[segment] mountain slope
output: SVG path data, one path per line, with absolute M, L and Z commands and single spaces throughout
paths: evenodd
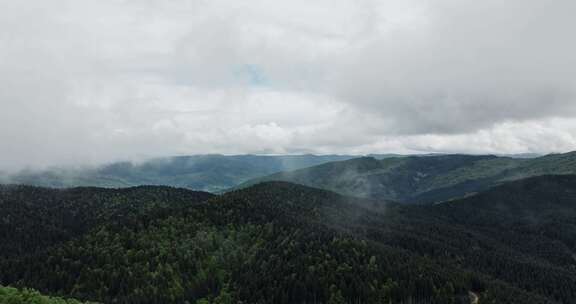
M 249 181 L 239 187 L 243 187 L 263 181 L 286 181 L 326 189 L 353 196 L 385 199 L 403 202 L 417 203 L 436 202 L 470 195 L 490 188 L 503 182 L 534 176 L 549 174 L 576 174 L 576 152 L 567 154 L 551 155 L 529 159 L 491 156 L 443 155 L 422 157 L 416 156 L 378 160 L 367 157 L 323 164 L 316 166 L 288 172 L 282 172 Z
M 576 234 L 576 176 L 542 176 L 508 183 L 472 197 L 434 205 L 413 206 L 342 196 L 331 192 L 283 182 L 264 183 L 212 198 L 205 202 L 188 204 L 156 216 L 134 213 L 122 220 L 102 223 L 66 242 L 46 245 L 44 250 L 0 259 L 0 283 L 33 287 L 50 294 L 73 296 L 80 299 L 122 303 L 180 303 L 184 302 L 247 303 L 470 303 L 469 293 L 477 295 L 482 303 L 571 303 L 576 295 L 576 262 L 574 258 Z M 154 193 L 158 188 L 143 189 Z
M 235 186 L 249 179 L 287 170 L 293 170 L 332 161 L 345 160 L 354 157 L 343 155 L 296 155 L 274 156 L 240 155 L 231 156 L 219 155 L 195 155 L 152 159 L 141 163 L 119 162 L 91 169 L 51 169 L 43 171 L 23 171 L 15 174 L 0 176 L 0 183 L 24 184 L 48 187 L 66 187 L 87 186 L 110 187 L 126 187 L 142 185 L 163 185 L 215 192 Z

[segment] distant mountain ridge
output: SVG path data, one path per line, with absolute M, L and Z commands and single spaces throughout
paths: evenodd
M 111 188 L 128 187 L 143 185 L 161 185 L 179 187 L 203 191 L 218 192 L 237 185 L 250 179 L 282 171 L 291 170 L 312 166 L 328 162 L 350 159 L 357 156 L 345 155 L 280 155 L 276 156 L 246 155 L 226 155 L 211 154 L 207 155 L 197 155 L 157 158 L 141 162 L 118 162 L 93 168 L 83 169 L 74 169 L 64 168 L 39 171 L 23 171 L 15 174 L 0 176 L 0 183 L 19 184 L 61 188 L 84 186 L 107 187 Z
M 382 159 L 365 157 L 336 162 L 327 163 L 308 168 L 274 174 L 246 182 L 240 188 L 264 181 L 286 181 L 334 191 L 346 195 L 361 197 L 390 200 L 409 203 L 425 203 L 442 201 L 470 195 L 488 189 L 504 182 L 535 176 L 550 174 L 576 174 L 576 152 L 561 154 L 553 154 L 535 158 L 517 158 L 488 155 L 443 155 L 394 157 Z
M 46 187 L 63 188 L 85 186 L 115 188 L 145 185 L 159 185 L 181 187 L 199 191 L 220 192 L 239 185 L 252 179 L 280 172 L 295 170 L 318 165 L 329 162 L 346 160 L 361 157 L 357 155 L 315 155 L 311 154 L 297 155 L 231 155 L 208 154 L 155 158 L 139 162 L 123 161 L 97 166 L 82 168 L 64 167 L 41 170 L 23 170 L 19 172 L 9 174 L 0 170 L 0 184 L 23 184 Z M 387 153 L 389 154 L 369 154 L 368 156 L 380 160 L 391 158 L 403 158 L 412 156 L 406 155 Z M 445 154 L 421 154 L 419 156 L 437 156 Z M 531 155 L 518 155 L 518 157 L 528 157 Z

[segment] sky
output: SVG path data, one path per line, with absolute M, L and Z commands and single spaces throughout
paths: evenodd
M 574 37 L 576 0 L 301 0 L 281 1 L 259 0 L 0 0 L 0 170 L 45 166 L 93 164 L 118 160 L 160 156 L 213 153 L 297 154 L 301 153 L 340 154 L 448 152 L 453 153 L 544 153 L 576 151 L 576 42 Z

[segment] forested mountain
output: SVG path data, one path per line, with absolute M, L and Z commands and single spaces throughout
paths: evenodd
M 0 216 L 3 231 L 10 231 L 0 236 L 4 249 L 0 251 L 0 284 L 35 288 L 48 294 L 109 303 L 471 303 L 483 303 L 576 303 L 576 176 L 542 176 L 508 183 L 471 197 L 432 205 L 417 206 L 342 196 L 333 192 L 282 182 L 268 182 L 214 197 L 181 189 L 154 187 L 118 190 L 86 188 L 73 189 L 77 194 L 47 201 L 50 206 L 67 206 L 82 199 L 97 214 L 90 227 L 79 229 L 65 241 L 48 238 L 33 250 L 10 255 L 9 248 L 34 247 L 38 239 L 24 237 L 40 230 L 22 222 L 38 220 L 25 217 L 30 212 L 29 205 L 44 204 L 40 201 L 28 202 L 39 196 L 58 196 L 63 191 L 18 186 L 15 191 L 2 191 L 3 202 L 10 202 L 12 217 Z M 158 212 L 117 212 L 124 206 L 175 206 Z M 59 212 L 50 213 L 48 208 L 36 214 L 48 223 L 58 223 Z M 124 198 L 110 205 L 109 191 Z M 72 203 L 55 204 L 49 201 L 68 201 Z M 6 218 L 19 218 L 20 222 L 13 221 Z
M 419 203 L 436 202 L 469 195 L 485 190 L 507 181 L 548 174 L 576 174 L 576 152 L 551 155 L 534 158 L 521 158 L 490 156 L 456 155 L 442 155 L 401 157 L 381 159 L 366 157 L 324 164 L 298 170 L 278 173 L 246 182 L 240 188 L 264 181 L 286 181 L 334 191 L 342 194 L 361 197 L 392 200 L 400 202 Z
M 0 183 L 23 184 L 50 187 L 70 187 L 85 186 L 108 187 L 126 187 L 142 185 L 164 185 L 205 191 L 216 192 L 235 186 L 250 179 L 286 170 L 293 170 L 329 162 L 349 159 L 355 157 L 346 155 L 292 155 L 270 156 L 248 155 L 194 155 L 188 156 L 157 158 L 142 162 L 119 162 L 89 169 L 55 168 L 42 171 L 32 170 L 26 170 L 14 174 L 0 173 Z M 378 155 L 380 159 L 391 155 Z

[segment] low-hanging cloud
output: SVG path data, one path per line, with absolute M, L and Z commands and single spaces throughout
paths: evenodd
M 3 149 L 0 170 L 28 166 L 95 163 L 117 159 L 175 154 L 214 153 L 349 153 L 439 151 L 481 153 L 548 152 L 569 150 L 576 148 L 576 58 L 576 43 L 570 36 L 576 21 L 571 15 L 576 4 L 568 0 L 482 1 L 460 0 L 408 1 L 337 0 L 274 2 L 266 1 L 194 0 L 14 1 L 0 0 L 0 141 Z

